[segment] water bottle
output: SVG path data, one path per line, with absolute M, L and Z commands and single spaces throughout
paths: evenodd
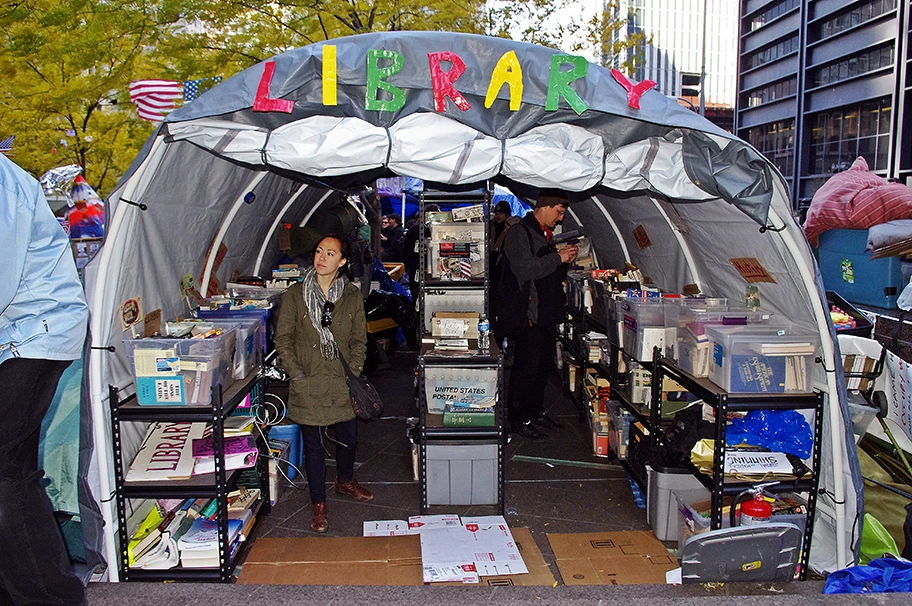
M 478 348 L 482 351 L 487 351 L 490 347 L 490 325 L 486 315 L 482 314 L 480 317 L 477 328 L 478 330 Z

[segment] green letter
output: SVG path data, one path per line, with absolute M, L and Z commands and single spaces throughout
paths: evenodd
M 584 57 L 569 55 L 552 55 L 545 111 L 556 111 L 559 106 L 559 100 L 562 95 L 572 109 L 579 115 L 589 108 L 569 86 L 570 82 L 585 77 L 588 72 L 589 63 Z M 569 64 L 574 67 L 567 71 L 561 71 L 561 65 Z
M 367 58 L 367 88 L 365 100 L 365 109 L 380 111 L 397 111 L 405 105 L 405 95 L 403 90 L 388 83 L 383 80 L 399 72 L 403 66 L 403 56 L 395 51 L 370 49 Z M 390 100 L 378 100 L 378 88 L 385 91 L 393 98 Z M 390 60 L 391 64 L 383 68 L 378 67 L 380 59 Z

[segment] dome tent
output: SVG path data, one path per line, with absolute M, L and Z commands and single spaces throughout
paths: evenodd
M 351 189 L 379 177 L 403 175 L 457 186 L 491 179 L 520 193 L 551 187 L 569 192 L 572 200 L 564 228 L 580 227 L 591 236 L 599 258 L 610 267 L 632 261 L 655 283 L 672 292 L 694 283 L 706 294 L 742 301 L 749 276 L 736 259 L 758 259 L 765 271 L 759 286 L 763 308 L 818 332 L 821 343 L 813 375 L 814 387 L 826 393 L 821 483 L 810 562 L 816 570 L 834 570 L 854 561 L 860 535 L 861 483 L 835 335 L 829 323 L 823 290 L 811 251 L 791 212 L 785 183 L 772 165 L 753 148 L 654 90 L 646 90 L 607 70 L 551 49 L 483 36 L 433 32 L 392 32 L 340 38 L 289 51 L 239 73 L 165 118 L 107 201 L 110 220 L 106 244 L 87 270 L 93 346 L 89 374 L 97 466 L 89 473 L 106 520 L 105 552 L 110 563 L 116 562 L 112 486 L 108 384 L 129 390 L 133 379 L 121 342 L 125 335 L 118 311 L 121 302 L 140 295 L 146 310 L 160 308 L 165 319 L 188 311 L 179 284 L 188 273 L 200 285 L 215 276 L 224 283 L 236 268 L 250 275 L 273 267 L 275 233 L 280 223 L 305 223 L 318 209 L 334 203 L 333 191 Z

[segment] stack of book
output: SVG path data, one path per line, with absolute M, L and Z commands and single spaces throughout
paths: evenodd
M 218 521 L 200 517 L 194 520 L 190 528 L 177 542 L 182 567 L 187 568 L 218 567 L 220 563 L 219 552 L 219 538 Z M 240 544 L 240 534 L 244 524 L 240 519 L 228 519 L 228 561 L 234 556 Z

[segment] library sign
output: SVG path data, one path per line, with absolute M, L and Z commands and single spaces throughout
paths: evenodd
M 395 51 L 382 49 L 368 49 L 366 53 L 366 73 L 364 109 L 371 111 L 395 112 L 403 108 L 406 102 L 406 91 L 387 81 L 406 67 L 403 55 Z M 579 116 L 590 107 L 573 88 L 573 83 L 587 76 L 590 64 L 584 57 L 565 54 L 554 54 L 551 58 L 547 87 L 545 111 L 557 111 L 562 98 Z M 452 51 L 428 52 L 428 79 L 433 92 L 435 111 L 441 113 L 446 111 L 448 98 L 460 111 L 468 111 L 472 105 L 458 90 L 457 80 L 466 73 L 467 65 L 459 55 Z M 516 52 L 511 50 L 504 53 L 498 60 L 490 74 L 485 100 L 485 108 L 490 109 L 502 88 L 506 86 L 509 93 L 509 108 L 511 112 L 518 111 L 522 104 L 524 81 L 522 67 Z M 295 101 L 270 97 L 270 84 L 275 71 L 275 62 L 267 61 L 258 85 L 252 111 L 292 113 Z M 338 74 L 336 45 L 325 44 L 322 48 L 322 106 L 336 106 L 338 102 Z M 616 69 L 611 69 L 612 78 L 626 91 L 628 106 L 638 110 L 640 97 L 655 86 L 655 82 L 647 80 L 637 83 L 632 82 Z M 410 64 L 409 69 L 420 69 Z

